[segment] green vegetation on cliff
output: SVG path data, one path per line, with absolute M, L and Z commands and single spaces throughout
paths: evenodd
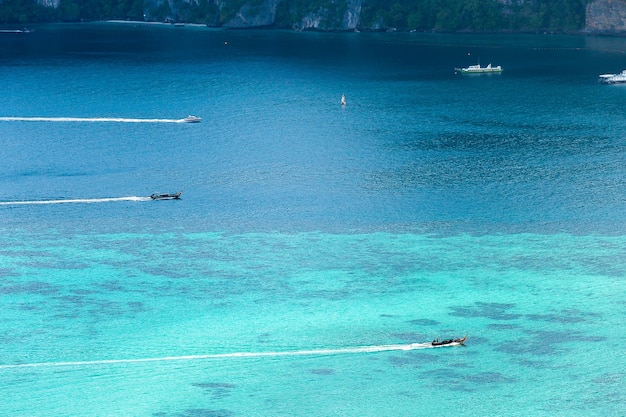
M 390 2 L 386 0 L 366 0 L 361 15 L 361 25 L 368 27 L 379 25 L 401 29 L 453 31 L 574 31 L 583 28 L 585 20 L 585 7 L 589 0 L 534 0 L 507 4 L 494 0 L 423 0 L 419 1 L 401 0 Z
M 36 4 L 31 0 L 0 0 L 0 23 L 15 23 L 44 22 L 54 20 L 56 19 L 56 12 L 54 9 Z
M 427 31 L 431 30 L 452 32 L 465 31 L 487 32 L 498 31 L 575 31 L 583 28 L 585 20 L 585 6 L 592 0 L 528 0 L 509 2 L 489 0 L 362 0 L 359 28 L 363 30 L 383 30 L 390 29 Z M 0 23 L 21 23 L 51 21 L 80 21 L 114 19 L 165 21 L 172 20 L 207 24 L 213 26 L 220 26 L 233 17 L 246 5 L 248 15 L 264 7 L 264 0 L 174 0 L 167 1 L 155 0 L 60 0 L 59 8 L 43 7 L 34 0 L 0 0 Z M 340 29 L 348 4 L 347 0 L 280 0 L 277 6 L 275 27 L 299 27 L 304 18 L 319 19 L 319 29 Z
M 61 0 L 58 8 L 48 7 L 39 4 L 33 0 L 0 0 L 0 23 L 18 23 L 64 21 L 76 21 L 110 19 L 128 19 L 143 20 L 143 0 Z

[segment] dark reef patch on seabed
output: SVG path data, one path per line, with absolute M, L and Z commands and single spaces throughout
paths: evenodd
M 332 375 L 336 372 L 332 369 L 330 368 L 315 368 L 317 369 L 312 369 L 311 368 L 310 373 L 317 375 Z
M 554 370 L 554 364 L 549 361 L 535 360 L 531 360 L 526 358 L 520 357 L 519 359 L 512 361 L 526 368 L 537 369 L 547 369 Z
M 404 355 L 400 356 L 394 355 L 389 358 L 389 362 L 395 367 L 408 367 L 419 368 L 429 364 L 439 362 L 440 358 L 437 356 L 431 354 L 415 352 L 408 352 Z
M 35 281 L 26 282 L 26 283 L 5 285 L 0 288 L 0 294 L 27 294 L 50 295 L 59 293 L 59 289 L 57 286 L 53 286 L 45 282 Z
M 571 309 L 562 310 L 560 315 L 556 313 L 542 314 L 532 314 L 524 316 L 528 319 L 532 321 L 543 321 L 555 323 L 567 324 L 571 324 L 584 322 L 588 321 L 588 317 L 596 318 L 600 317 L 600 314 L 591 312 L 584 312 L 579 310 Z
M 235 415 L 232 411 L 222 409 L 218 410 L 202 409 L 188 409 L 181 412 L 174 413 L 158 412 L 153 414 L 153 417 L 231 417 Z
M 48 262 L 39 261 L 27 262 L 18 263 L 18 264 L 29 268 L 38 269 L 46 269 L 69 270 L 81 270 L 90 268 L 87 264 L 76 262 L 68 262 L 66 259 L 60 258 L 56 260 L 52 260 Z
M 626 373 L 622 372 L 611 372 L 603 374 L 599 377 L 592 380 L 593 383 L 600 384 L 614 384 L 623 386 L 626 381 Z
M 564 349 L 560 344 L 571 342 L 601 342 L 607 339 L 603 337 L 591 336 L 583 336 L 580 332 L 566 331 L 561 332 L 557 331 L 526 331 L 533 337 L 525 339 L 521 339 L 500 344 L 494 350 L 508 354 L 519 355 L 523 355 L 548 356 L 553 355 Z
M 17 310 L 22 311 L 31 311 L 29 312 L 36 311 L 40 311 L 45 308 L 45 303 L 21 303 L 15 305 Z
M 522 326 L 515 324 L 494 323 L 492 323 L 487 325 L 488 328 L 494 330 L 500 331 L 515 330 L 520 328 Z
M 230 395 L 230 391 L 235 388 L 235 385 L 230 383 L 217 383 L 212 382 L 208 383 L 193 383 L 192 386 L 197 387 L 203 389 L 206 393 L 210 393 L 214 399 L 219 399 L 224 398 Z
M 69 295 L 57 296 L 53 297 L 59 304 L 58 309 L 58 313 L 53 317 L 65 319 L 78 319 L 83 312 L 88 311 L 91 317 L 95 318 L 132 316 L 149 310 L 144 303 L 140 301 L 132 301 L 124 302 L 105 300 L 81 294 L 73 294 Z
M 187 274 L 180 271 L 186 271 L 185 267 L 188 265 L 178 265 L 171 263 L 166 263 L 164 262 L 155 264 L 153 261 L 152 265 L 148 266 L 144 265 L 139 266 L 139 270 L 143 273 L 151 276 L 162 277 L 173 279 L 179 279 L 186 278 L 189 276 Z
M 499 372 L 484 372 L 464 374 L 452 369 L 441 369 L 425 372 L 423 375 L 424 379 L 431 381 L 431 385 L 439 388 L 453 391 L 472 392 L 477 390 L 476 387 L 479 386 L 486 387 L 517 382 L 514 378 L 508 377 Z
M 538 338 L 538 342 L 553 344 L 571 342 L 602 342 L 606 341 L 606 337 L 594 336 L 586 336 L 577 331 L 568 331 L 564 332 L 554 331 L 546 331 L 542 330 L 540 331 L 531 331 L 527 332 Z
M 98 287 L 108 292 L 128 292 L 129 290 L 125 287 L 123 286 L 119 280 L 107 280 L 97 284 L 97 288 Z
M 413 325 L 424 326 L 435 326 L 440 324 L 440 322 L 434 320 L 422 318 L 423 319 L 418 319 L 410 320 L 409 323 Z
M 522 315 L 509 313 L 507 311 L 515 307 L 515 304 L 491 303 L 476 302 L 474 305 L 466 306 L 457 306 L 449 307 L 454 311 L 450 314 L 454 316 L 470 318 L 483 317 L 495 320 L 514 320 L 522 317 Z
M 10 277 L 16 277 L 20 276 L 19 274 L 12 269 L 10 268 L 0 268 L 0 279 L 2 279 Z
M 499 372 L 483 372 L 475 374 L 470 374 L 464 378 L 469 381 L 473 384 L 481 384 L 506 383 L 511 383 L 515 381 L 514 379 L 506 376 Z

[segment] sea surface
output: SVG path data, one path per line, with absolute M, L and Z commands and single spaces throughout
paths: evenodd
M 139 417 L 366 416 L 626 416 L 626 215 L 626 86 L 599 85 L 597 75 L 626 69 L 626 38 L 544 35 L 465 35 L 410 33 L 334 33 L 214 30 L 203 27 L 114 23 L 34 26 L 34 33 L 0 33 L 0 416 L 135 416 Z M 479 63 L 503 66 L 502 74 L 460 75 L 453 68 Z M 465 346 L 430 348 L 428 341 L 468 335 Z M 180 200 L 152 201 L 150 193 L 184 191 Z M 188 114 L 203 118 L 201 124 L 181 123 Z

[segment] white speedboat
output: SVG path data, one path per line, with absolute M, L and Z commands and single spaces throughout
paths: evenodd
M 30 33 L 34 31 L 34 30 L 26 28 L 22 29 L 4 29 L 0 30 L 0 33 Z
M 603 74 L 599 75 L 599 82 L 605 84 L 617 84 L 626 83 L 626 70 L 624 70 L 620 73 L 616 74 Z
M 499 65 L 494 67 L 490 63 L 485 67 L 481 67 L 479 63 L 478 65 L 470 65 L 469 67 L 459 68 L 455 68 L 456 73 L 457 72 L 469 74 L 482 73 L 497 73 L 502 72 L 502 67 Z
M 184 122 L 189 123 L 198 123 L 202 120 L 200 117 L 192 116 L 194 115 L 190 115 L 183 119 Z

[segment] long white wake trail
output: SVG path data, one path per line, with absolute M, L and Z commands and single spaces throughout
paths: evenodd
M 80 117 L 0 117 L 0 121 L 14 121 L 37 122 L 105 122 L 128 123 L 184 123 L 185 119 L 151 119 L 129 118 L 114 118 L 100 117 L 96 118 Z
M 4 364 L 0 365 L 0 369 L 32 368 L 77 367 L 119 364 L 133 364 L 155 362 L 189 361 L 202 360 L 213 360 L 233 358 L 251 358 L 274 357 L 303 356 L 319 356 L 347 354 L 373 353 L 391 351 L 408 351 L 422 349 L 426 349 L 458 345 L 456 344 L 451 344 L 443 346 L 433 346 L 429 343 L 413 343 L 409 344 L 378 345 L 370 346 L 364 346 L 330 349 L 319 349 L 288 351 L 250 352 L 239 352 L 214 354 L 158 357 L 127 359 L 112 359 L 85 361 L 49 362 L 10 364 Z
M 68 199 L 46 200 L 18 201 L 10 201 L 0 202 L 0 205 L 34 205 L 57 204 L 84 203 L 102 203 L 109 202 L 132 201 L 148 201 L 153 200 L 149 197 L 130 196 L 126 197 L 97 198 L 87 199 Z

